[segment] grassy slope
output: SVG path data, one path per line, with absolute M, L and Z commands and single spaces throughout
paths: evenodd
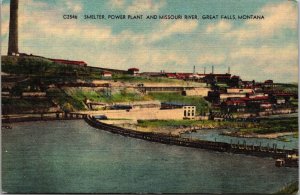
M 150 100 L 152 99 L 147 96 L 145 96 L 138 93 L 128 92 L 126 90 L 122 90 L 121 92 L 114 93 L 110 95 L 107 95 L 105 91 L 104 91 L 84 90 L 79 88 L 70 88 L 66 90 L 66 93 L 71 97 L 77 101 L 83 101 L 86 99 L 92 100 L 92 101 L 109 103 L 118 102 L 123 102 L 142 101 Z
M 90 74 L 90 72 L 88 68 L 82 67 L 71 66 L 60 64 L 55 63 L 45 58 L 37 57 L 25 56 L 27 57 L 6 56 L 2 56 L 1 59 L 2 67 L 2 71 L 8 73 L 15 74 L 19 74 L 31 76 L 39 76 L 43 78 L 43 80 L 46 80 L 49 76 L 49 78 L 56 77 L 56 78 L 61 77 L 62 79 L 66 77 L 66 74 L 75 76 L 78 75 L 86 74 Z
M 176 93 L 149 93 L 148 95 L 144 95 L 136 92 L 127 92 L 126 90 L 108 95 L 103 91 L 95 91 L 85 90 L 78 88 L 74 88 L 70 89 L 66 90 L 67 94 L 77 101 L 84 101 L 86 98 L 93 101 L 110 103 L 117 102 L 127 102 L 138 101 L 157 100 L 171 102 L 177 102 L 196 105 L 198 113 L 202 111 L 208 111 L 209 107 L 209 103 L 205 101 L 202 97 L 193 97 L 181 96 L 180 94 Z
M 259 123 L 244 122 L 224 121 L 219 122 L 217 121 L 208 121 L 186 120 L 142 120 L 138 121 L 138 125 L 142 127 L 152 127 L 156 128 L 161 127 L 186 127 L 193 126 L 203 128 L 232 128 L 239 129 L 239 132 L 243 134 L 252 133 L 265 134 L 269 133 L 286 132 L 298 132 L 298 120 L 296 117 L 294 118 L 275 119 L 269 120 L 263 120 Z
M 156 128 L 161 127 L 190 127 L 190 126 L 202 128 L 232 128 L 249 127 L 249 128 L 254 126 L 254 124 L 249 122 L 247 123 L 223 121 L 219 122 L 218 121 L 202 120 L 203 121 L 195 120 L 139 120 L 138 122 L 138 126 L 145 127 L 152 127 Z
M 241 133 L 247 134 L 248 133 L 254 133 L 265 134 L 269 133 L 288 132 L 297 132 L 298 130 L 298 118 L 296 117 L 292 117 L 294 118 L 287 118 L 269 119 L 265 119 L 260 121 L 260 123 L 258 123 L 258 125 L 252 128 L 241 129 Z
M 109 96 L 104 93 L 101 93 L 93 91 L 84 91 L 79 89 L 66 94 L 64 91 L 49 92 L 51 97 L 62 106 L 67 102 L 76 110 L 85 109 L 83 101 L 86 98 L 94 101 L 107 102 L 122 102 L 139 101 L 150 100 L 173 101 L 191 104 L 195 104 L 199 113 L 202 111 L 207 110 L 209 104 L 201 98 L 188 97 L 178 96 L 178 94 L 170 93 L 146 95 L 142 95 L 138 93 L 126 92 L 115 93 Z M 64 76 L 67 73 L 72 75 L 74 72 L 86 74 L 89 74 L 89 78 L 95 77 L 95 72 L 90 72 L 88 68 L 66 66 L 64 65 L 54 63 L 44 58 L 36 57 L 24 57 L 6 56 L 2 56 L 2 71 L 14 74 L 21 74 L 33 76 L 32 78 L 40 79 L 45 83 L 54 83 L 58 81 L 76 79 L 71 76 Z M 174 79 L 160 78 L 155 78 L 135 77 L 128 75 L 116 75 L 113 79 L 126 82 L 143 83 L 169 83 L 184 84 L 184 81 Z M 22 89 L 28 85 L 25 82 L 25 86 L 18 86 L 22 92 Z
M 279 90 L 281 90 L 288 93 L 290 92 L 291 93 L 298 93 L 298 84 L 296 83 L 282 83 L 274 89 Z
M 86 110 L 85 106 L 83 102 L 84 101 L 80 101 L 68 95 L 64 90 L 58 89 L 52 89 L 47 91 L 49 99 L 50 98 L 59 105 L 64 110 L 72 111 L 77 110 Z
M 148 77 L 150 78 L 138 76 L 124 75 L 113 75 L 113 77 L 112 79 L 116 81 L 120 81 L 134 83 L 149 83 L 156 82 L 171 83 L 175 83 L 180 84 L 184 83 L 184 81 L 175 79 L 164 78 L 158 77 Z
M 190 81 L 186 81 L 177 79 L 173 79 L 161 77 L 151 77 L 141 76 L 123 75 L 113 75 L 113 76 L 112 80 L 117 81 L 131 83 L 138 84 L 142 83 L 146 86 L 158 84 L 165 86 L 186 86 L 203 87 L 207 87 L 205 83 L 202 83 Z

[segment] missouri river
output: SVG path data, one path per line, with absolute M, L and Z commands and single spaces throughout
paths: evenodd
M 99 130 L 89 126 L 83 121 L 59 121 L 18 123 L 12 124 L 13 129 L 2 129 L 2 190 L 11 193 L 135 193 L 175 193 L 231 193 L 235 192 L 244 193 L 269 193 L 276 192 L 288 183 L 298 180 L 298 168 L 278 168 L 274 166 L 274 159 L 233 154 L 221 153 L 193 148 L 188 148 L 157 143 L 126 137 Z

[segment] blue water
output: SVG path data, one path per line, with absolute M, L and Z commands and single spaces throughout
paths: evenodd
M 160 144 L 113 134 L 90 127 L 83 121 L 53 121 L 51 122 L 33 122 L 13 124 L 13 129 L 2 130 L 2 190 L 11 193 L 147 193 L 271 193 L 276 192 L 288 183 L 298 180 L 298 169 L 292 168 L 275 168 L 273 159 L 214 152 L 205 150 Z
M 227 129 L 203 129 L 195 132 L 187 133 L 182 134 L 181 136 L 187 138 L 201 139 L 202 140 L 215 141 L 229 143 L 238 144 L 244 144 L 245 141 L 247 145 L 264 146 L 274 147 L 273 146 L 273 144 L 276 144 L 277 148 L 282 149 L 298 149 L 298 138 L 297 138 L 292 135 L 286 136 L 282 136 L 288 141 L 283 141 L 279 139 L 274 139 L 254 138 L 249 138 L 235 137 L 223 135 L 220 134 L 224 131 L 231 131 Z

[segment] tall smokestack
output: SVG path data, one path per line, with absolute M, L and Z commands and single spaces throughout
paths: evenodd
M 212 74 L 214 74 L 214 66 L 212 66 Z
M 204 67 L 204 74 L 206 74 L 206 67 Z
M 195 74 L 196 73 L 195 68 L 195 66 L 193 66 L 193 74 Z
M 228 74 L 230 74 L 230 65 L 228 68 Z
M 8 55 L 18 54 L 19 53 L 18 48 L 18 10 L 19 0 L 11 0 L 10 7 L 10 15 L 9 32 L 9 36 L 8 51 Z

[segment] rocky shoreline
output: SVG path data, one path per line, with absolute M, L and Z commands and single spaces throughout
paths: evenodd
M 264 134 L 250 133 L 244 134 L 244 133 L 233 131 L 235 132 L 224 131 L 226 132 L 221 133 L 221 135 L 231 136 L 233 137 L 250 138 L 257 138 L 274 139 L 279 138 L 284 136 L 293 135 L 297 133 L 295 132 L 288 132 L 274 133 Z

